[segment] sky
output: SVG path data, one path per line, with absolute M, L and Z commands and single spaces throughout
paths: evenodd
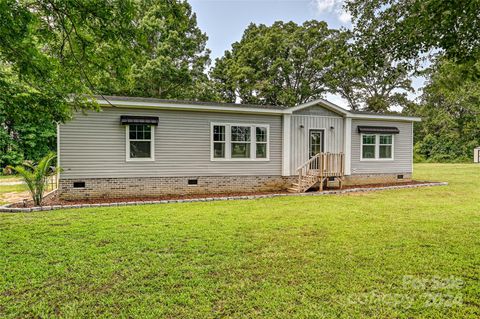
M 231 44 L 241 39 L 244 31 L 251 22 L 259 24 L 261 23 L 269 25 L 278 20 L 287 21 L 293 21 L 300 24 L 305 21 L 314 19 L 326 21 L 331 28 L 338 28 L 342 26 L 350 27 L 350 16 L 342 10 L 343 1 L 339 0 L 188 0 L 197 16 L 198 24 L 202 31 L 206 32 L 209 38 L 208 42 L 208 46 L 212 51 L 212 60 L 223 55 L 224 51 L 231 48 Z
M 207 47 L 211 50 L 212 61 L 219 57 L 223 56 L 225 50 L 229 50 L 234 42 L 240 41 L 244 31 L 250 23 L 270 25 L 279 20 L 286 22 L 291 21 L 301 24 L 305 21 L 314 19 L 326 21 L 330 28 L 351 27 L 350 15 L 343 10 L 343 0 L 188 0 L 197 16 L 197 21 L 200 29 L 208 35 Z M 327 94 L 326 99 L 343 107 L 348 108 L 347 102 L 337 95 Z M 420 79 L 414 79 L 414 87 L 419 87 L 424 81 Z M 412 99 L 416 94 L 409 94 Z

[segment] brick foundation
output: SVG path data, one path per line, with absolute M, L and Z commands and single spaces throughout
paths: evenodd
M 378 184 L 387 184 L 401 182 L 405 182 L 410 181 L 412 177 L 410 173 L 395 173 L 393 174 L 362 174 L 346 176 L 345 179 L 345 185 L 357 185 Z M 403 178 L 399 178 L 399 175 L 403 175 Z
M 166 195 L 213 194 L 243 192 L 253 192 L 282 191 L 288 188 L 291 183 L 291 178 L 287 178 L 280 176 L 202 176 L 198 177 L 153 177 L 131 178 L 97 178 L 75 179 L 61 179 L 59 186 L 59 194 L 61 199 L 71 200 L 75 199 L 98 198 L 145 197 L 151 196 Z M 74 182 L 85 182 L 85 187 L 77 188 L 73 188 Z M 188 185 L 188 179 L 197 179 L 198 185 Z
M 129 178 L 97 178 L 75 179 L 60 179 L 59 188 L 59 195 L 61 199 L 69 200 L 95 198 L 149 197 L 164 195 L 216 194 L 227 193 L 285 191 L 293 182 L 297 182 L 297 176 L 284 177 L 280 176 L 202 176 L 200 177 L 151 177 Z M 411 180 L 411 173 L 398 173 L 394 174 L 373 174 L 353 175 L 345 177 L 345 185 L 386 184 Z M 84 182 L 86 187 L 74 188 L 74 182 Z M 190 178 L 198 181 L 198 185 L 187 185 Z M 403 175 L 403 179 L 399 179 L 397 175 Z

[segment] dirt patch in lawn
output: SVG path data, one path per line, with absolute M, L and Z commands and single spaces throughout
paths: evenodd
M 0 195 L 0 203 L 3 202 L 8 204 L 9 203 L 20 203 L 30 198 L 30 193 L 27 191 L 23 192 L 10 192 Z
M 67 205 L 100 204 L 134 202 L 159 201 L 166 200 L 177 200 L 200 199 L 226 197 L 252 196 L 261 195 L 284 194 L 288 194 L 288 191 L 273 191 L 271 192 L 242 192 L 230 193 L 208 194 L 173 195 L 166 195 L 143 197 L 102 198 L 76 200 L 63 200 L 54 195 L 44 199 L 43 206 Z M 391 186 L 402 186 L 422 184 L 429 182 L 419 181 L 406 181 L 404 182 L 376 184 L 360 185 L 351 185 L 342 187 L 344 190 L 358 188 L 375 188 Z M 19 202 L 9 206 L 15 208 L 34 207 L 33 202 L 29 201 L 25 203 Z M 340 190 L 338 187 L 325 187 L 324 191 Z M 313 189 L 308 192 L 315 192 L 319 190 Z M 26 197 L 18 197 L 22 200 Z M 27 195 L 29 193 L 23 193 Z

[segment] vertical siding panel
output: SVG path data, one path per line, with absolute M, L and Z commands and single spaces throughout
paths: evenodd
M 344 128 L 343 129 L 344 121 L 342 117 L 331 117 L 308 115 L 310 116 L 300 115 L 292 115 L 291 120 L 291 147 L 290 168 L 292 176 L 296 174 L 296 169 L 308 160 L 309 130 L 314 129 L 324 129 L 325 135 L 325 143 L 324 147 L 326 152 L 338 153 L 343 152 Z M 299 128 L 302 124 L 305 128 Z M 331 126 L 335 129 L 330 129 Z

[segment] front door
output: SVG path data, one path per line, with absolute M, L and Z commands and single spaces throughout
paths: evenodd
M 322 130 L 310 130 L 309 133 L 309 158 L 313 157 L 315 155 L 324 151 L 324 131 Z

